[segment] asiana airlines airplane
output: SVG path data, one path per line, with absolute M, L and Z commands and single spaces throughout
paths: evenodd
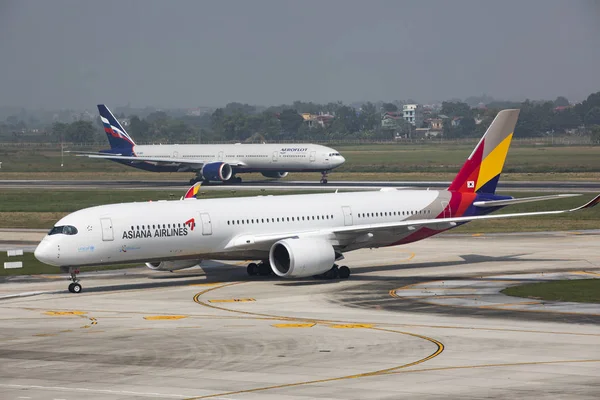
M 190 179 L 191 184 L 199 181 L 208 182 L 218 182 L 239 183 L 243 180 L 236 174 L 257 172 L 268 178 L 284 178 L 290 172 L 321 172 L 321 183 L 327 183 L 328 173 L 345 162 L 344 157 L 336 150 L 325 146 L 312 144 L 197 144 L 147 145 L 136 145 L 132 138 L 104 104 L 99 104 L 98 108 L 103 126 L 111 147 L 109 150 L 103 150 L 97 153 L 80 153 L 78 156 L 111 160 L 131 167 L 154 172 L 195 172 L 197 177 Z
M 573 195 L 552 195 L 517 199 L 494 193 L 505 161 L 520 110 L 502 110 L 496 117 L 447 190 L 406 190 L 384 189 L 380 191 L 272 196 L 217 199 L 195 199 L 199 184 L 194 185 L 181 200 L 115 204 L 82 209 L 59 220 L 34 251 L 38 260 L 70 272 L 72 281 L 68 289 L 76 294 L 82 289 L 77 279 L 79 267 L 141 262 L 153 270 L 170 271 L 196 266 L 204 259 L 231 260 L 256 260 L 248 265 L 247 272 L 251 275 L 272 273 L 282 278 L 299 278 L 315 276 L 327 278 L 349 278 L 350 268 L 337 265 L 347 252 L 358 249 L 401 245 L 425 239 L 470 221 L 558 214 L 574 212 L 595 206 L 600 200 L 600 196 L 575 209 L 491 215 L 494 211 L 515 204 L 560 198 Z

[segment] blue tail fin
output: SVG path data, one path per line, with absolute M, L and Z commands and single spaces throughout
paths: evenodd
M 103 126 L 111 147 L 111 149 L 126 149 L 131 150 L 135 144 L 135 143 L 118 121 L 104 104 L 98 104 L 98 108 Z

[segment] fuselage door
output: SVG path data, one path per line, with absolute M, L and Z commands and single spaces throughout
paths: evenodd
M 113 241 L 114 239 L 112 220 L 109 218 L 102 218 L 100 219 L 102 231 L 102 240 L 105 241 Z
M 316 158 L 316 151 L 311 151 L 310 156 L 310 162 L 315 162 Z
M 211 216 L 207 213 L 201 213 L 200 216 L 202 223 L 202 234 L 205 235 L 212 235 L 212 225 L 210 217 Z
M 344 216 L 344 222 L 345 226 L 349 226 L 353 225 L 353 218 L 351 208 L 348 206 L 342 206 L 342 208 Z
M 278 151 L 274 151 L 273 154 L 272 160 L 273 162 L 277 162 L 278 160 Z
M 223 156 L 224 152 L 223 151 L 219 151 L 218 154 L 218 161 L 223 161 Z

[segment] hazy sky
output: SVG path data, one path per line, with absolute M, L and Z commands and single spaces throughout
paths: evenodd
M 421 102 L 484 94 L 506 99 L 552 99 L 561 94 L 577 101 L 600 89 L 600 0 L 503 0 L 499 1 L 425 0 L 271 0 L 138 0 L 71 0 L 0 0 L 0 106 L 93 108 L 95 104 L 172 107 L 218 106 L 233 101 L 270 105 L 302 100 L 315 102 L 406 99 L 411 98 Z

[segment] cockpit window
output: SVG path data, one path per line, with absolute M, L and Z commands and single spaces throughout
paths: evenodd
M 74 235 L 78 233 L 78 231 L 74 226 L 68 225 L 64 225 L 66 226 L 56 226 L 51 229 L 48 234 L 49 235 L 61 234 L 70 235 Z

